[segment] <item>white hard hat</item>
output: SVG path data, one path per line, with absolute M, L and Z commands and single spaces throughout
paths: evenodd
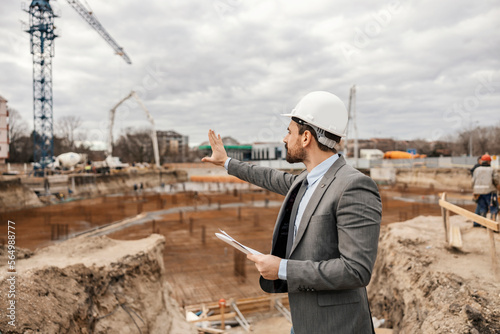
M 333 147 L 332 141 L 324 136 L 324 132 L 328 132 L 341 137 L 345 136 L 348 120 L 348 114 L 344 103 L 335 95 L 331 93 L 323 91 L 316 91 L 307 94 L 303 97 L 292 111 L 288 114 L 282 114 L 282 116 L 294 117 L 303 121 L 314 128 L 317 133 L 318 141 L 329 147 Z

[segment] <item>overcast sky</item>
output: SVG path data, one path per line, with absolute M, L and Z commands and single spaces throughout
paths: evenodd
M 231 136 L 243 143 L 282 140 L 288 121 L 278 114 L 290 111 L 304 94 L 316 90 L 327 90 L 337 95 L 348 105 L 350 87 L 355 84 L 357 89 L 356 108 L 359 138 L 384 137 L 433 140 L 472 126 L 500 124 L 500 2 L 491 0 L 475 1 L 452 0 L 432 1 L 342 1 L 320 0 L 299 1 L 229 0 L 149 0 L 86 0 L 108 33 L 125 49 L 132 61 L 130 66 L 87 24 L 65 0 L 49 1 L 60 16 L 55 23 L 59 36 L 55 41 L 55 56 L 53 60 L 53 112 L 55 121 L 66 115 L 80 115 L 88 139 L 106 141 L 109 109 L 132 90 L 136 90 L 155 119 L 157 130 L 174 130 L 190 137 L 190 144 L 198 144 L 205 140 L 208 128 L 213 128 L 224 136 Z M 10 107 L 19 111 L 26 122 L 33 128 L 32 83 L 32 60 L 29 37 L 23 30 L 29 18 L 20 1 L 12 0 L 0 3 L 0 95 L 7 99 Z M 117 136 L 127 127 L 147 128 L 149 124 L 143 111 L 132 101 L 117 112 L 115 127 Z

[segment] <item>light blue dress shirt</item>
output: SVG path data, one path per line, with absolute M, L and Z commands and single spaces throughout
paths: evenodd
M 228 157 L 225 162 L 224 167 L 227 171 L 228 169 L 228 165 L 231 159 L 232 158 Z
M 294 238 L 298 229 L 304 212 L 310 199 L 319 183 L 319 181 L 335 162 L 339 158 L 339 154 L 335 154 L 329 158 L 325 160 L 314 168 L 307 176 L 308 185 L 306 190 L 299 204 L 299 206 L 294 224 Z M 282 259 L 280 263 L 279 271 L 278 276 L 281 280 L 287 280 L 287 264 L 288 260 Z

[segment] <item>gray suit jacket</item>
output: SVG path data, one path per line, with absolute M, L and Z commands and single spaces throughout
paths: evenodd
M 377 253 L 382 207 L 378 189 L 373 180 L 345 163 L 345 159 L 341 156 L 321 179 L 306 208 L 290 252 L 285 255 L 288 259 L 287 272 L 287 281 L 270 281 L 261 277 L 261 286 L 265 292 L 288 292 L 294 330 L 296 334 L 372 333 L 372 326 L 366 291 L 371 275 Z M 286 196 L 275 225 L 271 254 L 283 254 L 283 250 L 276 249 L 279 232 L 285 216 L 285 208 L 293 189 L 301 184 L 307 175 L 307 171 L 294 175 L 269 168 L 256 166 L 231 159 L 227 173 L 269 190 Z

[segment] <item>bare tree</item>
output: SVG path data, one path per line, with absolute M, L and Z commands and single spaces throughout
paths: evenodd
M 114 144 L 113 155 L 118 156 L 124 162 L 132 163 L 137 162 L 146 162 L 153 163 L 154 161 L 153 147 L 151 137 L 151 130 L 147 129 L 137 129 L 127 128 L 124 134 L 121 135 L 116 144 Z
M 497 125 L 492 128 L 491 141 L 491 153 L 498 154 L 500 154 L 500 121 Z
M 463 130 L 455 135 L 451 144 L 453 145 L 453 155 L 468 155 L 472 151 L 472 156 L 479 156 L 485 153 L 496 154 L 500 154 L 500 124 L 494 126 L 478 127 L 471 129 Z
M 480 128 L 476 128 L 473 133 L 473 144 L 472 148 L 473 152 L 473 155 L 483 155 L 481 153 L 490 151 L 493 137 L 492 136 L 493 132 L 494 132 L 492 127 L 487 127 L 482 129 Z
M 9 139 L 10 143 L 16 143 L 20 138 L 24 137 L 29 136 L 28 126 L 26 122 L 17 110 L 9 108 L 8 110 L 9 118 Z
M 67 141 L 67 145 L 72 149 L 74 148 L 74 143 L 76 136 L 76 131 L 82 124 L 82 119 L 78 116 L 71 115 L 69 116 L 64 116 L 59 119 L 56 124 L 55 128 L 56 132 L 62 139 Z
M 32 161 L 33 157 L 33 139 L 30 135 L 27 123 L 18 111 L 14 109 L 8 108 L 9 118 L 9 157 L 8 162 L 27 162 Z

